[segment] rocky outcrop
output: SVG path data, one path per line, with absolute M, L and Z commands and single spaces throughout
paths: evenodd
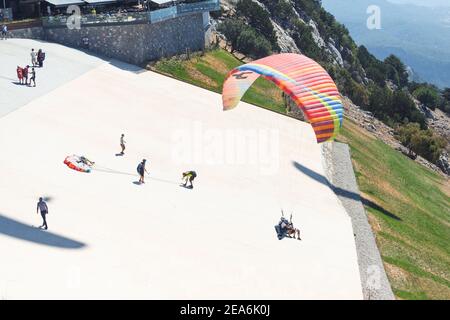
M 438 167 L 445 173 L 448 175 L 450 175 L 450 162 L 449 155 L 447 151 L 443 151 L 445 152 L 442 152 L 437 162 Z
M 300 53 L 300 51 L 292 37 L 289 34 L 289 33 L 273 20 L 271 20 L 275 30 L 277 38 L 277 43 L 280 48 L 280 52 Z
M 346 97 L 343 97 L 343 102 L 345 115 L 350 119 L 379 139 L 396 150 L 404 154 L 413 160 L 422 165 L 442 175 L 446 175 L 450 174 L 441 167 L 448 168 L 448 152 L 446 158 L 445 154 L 441 155 L 441 159 L 439 166 L 432 163 L 420 156 L 416 156 L 412 157 L 407 149 L 395 137 L 393 129 L 374 117 L 370 112 L 362 110 L 360 107 L 353 104 L 351 100 Z

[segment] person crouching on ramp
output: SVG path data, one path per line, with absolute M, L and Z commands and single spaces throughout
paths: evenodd
M 185 182 L 181 185 L 184 187 L 191 188 L 192 190 L 193 186 L 193 183 L 192 183 L 194 179 L 195 179 L 197 175 L 195 171 L 189 171 L 182 173 L 182 181 L 184 181 Z M 188 187 L 187 185 L 188 181 L 190 185 Z

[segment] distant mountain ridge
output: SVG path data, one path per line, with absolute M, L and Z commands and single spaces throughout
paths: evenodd
M 450 87 L 450 0 L 447 7 L 426 7 L 414 5 L 407 5 L 395 4 L 385 0 L 360 0 L 356 1 L 344 0 L 322 0 L 323 6 L 348 28 L 356 42 L 365 46 L 379 59 L 383 59 L 390 54 L 397 55 L 417 73 L 420 79 L 437 85 L 441 87 Z M 370 5 L 378 5 L 381 10 L 381 30 L 369 30 L 365 24 L 369 16 L 366 11 Z M 423 4 L 423 1 L 413 1 L 417 4 Z M 435 2 L 436 6 L 441 2 Z

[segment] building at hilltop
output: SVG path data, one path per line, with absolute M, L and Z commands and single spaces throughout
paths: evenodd
M 156 0 L 142 0 L 138 1 L 126 0 L 59 0 L 37 1 L 19 1 L 12 9 L 14 17 L 17 13 L 22 18 L 32 18 L 37 16 L 32 23 L 24 22 L 11 24 L 9 28 L 13 37 L 38 39 L 57 43 L 76 48 L 80 48 L 88 51 L 134 64 L 140 65 L 148 61 L 184 53 L 203 50 L 210 45 L 211 35 L 210 12 L 221 9 L 219 0 L 190 0 L 178 1 Z M 81 15 L 75 16 L 73 12 L 67 12 L 68 5 L 79 5 Z

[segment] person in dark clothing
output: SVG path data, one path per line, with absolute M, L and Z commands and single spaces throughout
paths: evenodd
M 27 84 L 28 86 L 28 79 L 29 65 L 26 66 L 26 67 L 22 69 L 23 78 L 26 86 Z
M 195 179 L 197 175 L 195 171 L 188 171 L 183 173 L 182 174 L 182 179 L 184 182 L 183 186 L 189 188 L 193 189 L 193 185 L 192 183 L 194 179 Z M 189 181 L 190 185 L 188 187 L 187 184 Z
M 42 49 L 39 49 L 37 55 L 37 61 L 40 68 L 44 67 L 43 66 L 43 62 L 45 58 L 44 51 L 43 53 Z
M 137 168 L 137 172 L 138 172 L 140 176 L 139 183 L 145 183 L 144 180 L 144 174 L 147 173 L 148 175 L 148 172 L 145 167 L 146 163 L 146 159 L 143 159 L 141 163 L 139 164 Z
M 39 201 L 37 204 L 37 213 L 38 215 L 40 210 L 40 212 L 43 220 L 43 224 L 38 228 L 44 228 L 46 231 L 48 228 L 47 222 L 46 220 L 46 216 L 48 213 L 48 207 L 46 203 L 41 196 L 39 199 Z

